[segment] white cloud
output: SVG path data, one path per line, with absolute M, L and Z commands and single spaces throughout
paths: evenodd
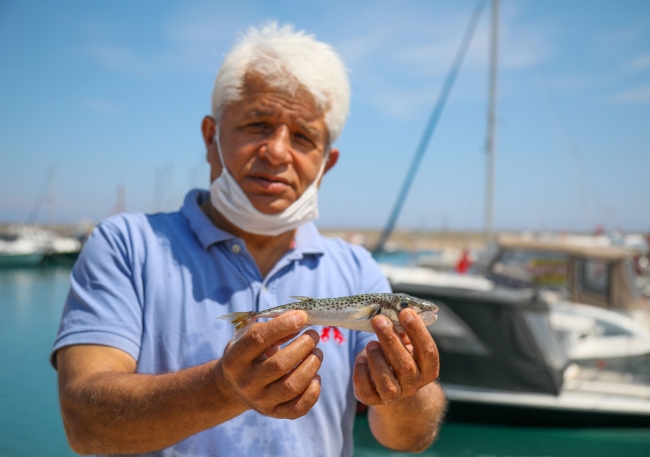
M 634 26 L 630 27 L 617 29 L 606 31 L 598 37 L 598 42 L 600 46 L 603 46 L 609 49 L 619 49 L 628 47 L 632 43 L 637 41 L 643 38 L 644 34 L 643 28 Z
M 113 101 L 104 99 L 96 98 L 88 98 L 81 100 L 80 105 L 86 109 L 100 114 L 112 116 L 119 114 L 121 110 L 119 105 Z
M 618 93 L 609 100 L 614 103 L 630 103 L 634 104 L 639 103 L 650 103 L 650 84 L 638 87 Z
M 104 45 L 102 46 L 93 46 L 88 49 L 88 54 L 99 63 L 109 69 L 122 73 L 137 75 L 141 75 L 148 72 L 147 66 L 143 60 L 130 50 L 126 48 L 112 45 Z
M 246 22 L 238 17 L 240 5 L 232 11 L 226 13 L 222 10 L 228 7 L 212 3 L 194 4 L 188 8 L 183 5 L 181 10 L 174 11 L 169 20 L 161 25 L 159 30 L 160 38 L 157 43 L 157 49 L 145 51 L 131 47 L 119 46 L 112 44 L 119 39 L 114 30 L 112 36 L 105 30 L 99 35 L 93 35 L 94 40 L 100 43 L 87 49 L 87 54 L 107 69 L 128 75 L 137 76 L 165 73 L 215 73 L 222 56 L 235 40 L 241 24 Z
M 626 67 L 631 70 L 641 70 L 646 68 L 650 68 L 650 53 L 644 54 L 636 57 L 627 62 Z
M 426 10 L 402 5 L 384 4 L 380 7 L 373 4 L 347 19 L 355 24 L 340 24 L 340 30 L 352 31 L 333 44 L 353 71 L 353 84 L 356 96 L 375 105 L 385 113 L 393 117 L 402 118 L 434 103 L 440 85 L 456 54 L 471 14 L 471 4 L 448 11 L 435 11 L 432 7 Z M 540 64 L 548 58 L 551 48 L 541 27 L 535 24 L 520 25 L 520 7 L 515 5 L 503 8 L 501 18 L 499 53 L 499 70 L 501 74 L 518 71 Z M 489 11 L 485 9 L 464 61 L 459 78 L 465 81 L 461 94 L 456 88 L 453 93 L 466 99 L 485 98 L 488 58 L 489 28 Z
M 330 42 L 343 57 L 352 74 L 355 96 L 370 102 L 392 117 L 402 118 L 423 107 L 432 105 L 440 85 L 456 53 L 472 11 L 472 3 L 466 3 L 460 8 L 457 3 L 447 7 L 387 2 L 360 5 L 354 15 L 333 13 L 319 19 L 322 29 L 334 31 L 331 36 L 318 36 Z M 155 54 L 140 54 L 126 48 L 112 45 L 95 46 L 90 49 L 90 56 L 110 70 L 137 76 L 163 72 L 214 73 L 224 53 L 235 41 L 237 33 L 243 31 L 248 24 L 259 22 L 249 14 L 244 16 L 241 8 L 223 11 L 227 6 L 205 4 L 200 8 L 191 7 L 176 13 L 162 28 L 164 39 L 160 51 Z M 538 64 L 547 58 L 550 48 L 539 26 L 533 24 L 519 25 L 521 6 L 505 5 L 502 9 L 500 35 L 499 70 L 503 72 L 516 71 Z M 474 82 L 476 89 L 463 89 L 462 97 L 481 98 L 485 96 L 489 33 L 489 10 L 485 9 L 462 68 L 460 77 Z M 297 27 L 306 27 L 310 32 L 308 23 Z

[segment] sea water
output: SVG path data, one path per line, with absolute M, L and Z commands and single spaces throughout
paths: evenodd
M 58 406 L 56 373 L 49 363 L 49 354 L 57 331 L 63 304 L 69 285 L 69 270 L 61 268 L 42 269 L 0 270 L 0 456 L 60 456 L 75 455 L 67 445 Z
M 0 456 L 75 456 L 68 446 L 65 438 L 57 400 L 56 373 L 49 363 L 49 354 L 58 326 L 63 303 L 69 287 L 69 270 L 64 268 L 46 268 L 42 269 L 0 270 Z M 574 430 L 500 427 L 456 424 L 446 424 L 441 427 L 438 441 L 422 455 L 433 457 L 581 457 L 650 456 L 650 430 Z M 369 430 L 366 416 L 358 416 L 355 426 L 355 457 L 408 455 L 389 451 L 375 441 Z

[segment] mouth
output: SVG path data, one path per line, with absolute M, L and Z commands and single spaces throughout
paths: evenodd
M 290 183 L 287 179 L 280 176 L 271 175 L 266 173 L 256 173 L 248 177 L 255 185 L 268 192 L 273 193 L 281 193 L 290 187 Z

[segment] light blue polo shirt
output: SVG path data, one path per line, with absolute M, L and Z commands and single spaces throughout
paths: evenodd
M 206 191 L 194 190 L 187 195 L 180 212 L 149 215 L 142 214 L 118 215 L 100 223 L 89 238 L 71 274 L 71 286 L 52 354 L 61 347 L 79 344 L 97 344 L 115 347 L 129 353 L 137 362 L 137 372 L 151 374 L 173 372 L 220 358 L 233 333 L 233 325 L 216 317 L 235 311 L 258 311 L 291 302 L 290 296 L 299 295 L 320 298 L 390 291 L 389 284 L 366 249 L 321 236 L 312 222 L 298 228 L 294 248 L 287 252 L 264 279 L 242 240 L 216 227 L 199 208 L 209 196 Z M 345 340 L 331 338 L 318 344 L 325 354 L 321 370 L 322 388 L 319 400 L 306 416 L 294 421 L 274 419 L 249 411 L 225 423 L 192 436 L 171 447 L 149 455 L 166 456 L 297 456 L 351 456 L 353 450 L 352 431 L 356 406 L 351 379 L 354 358 L 375 335 L 370 333 L 340 329 Z M 315 325 L 315 330 L 321 333 L 323 329 Z

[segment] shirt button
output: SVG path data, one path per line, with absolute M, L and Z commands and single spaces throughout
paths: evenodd
M 231 251 L 235 254 L 237 254 L 241 251 L 241 247 L 237 244 L 233 244 L 231 247 Z

